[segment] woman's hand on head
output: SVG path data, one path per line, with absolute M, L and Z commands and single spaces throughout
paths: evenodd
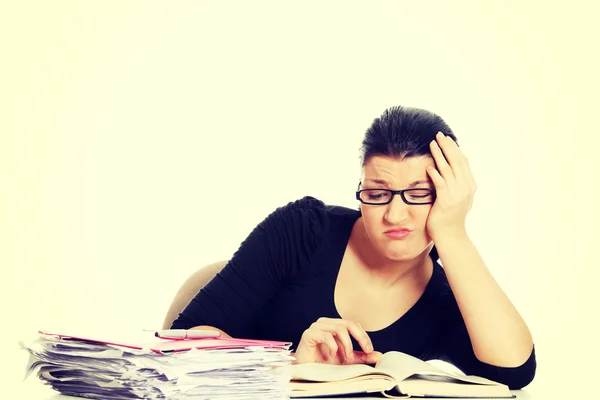
M 466 234 L 466 216 L 472 205 L 476 188 L 475 180 L 466 157 L 453 139 L 445 136 L 440 132 L 430 144 L 431 153 L 435 161 L 436 167 L 428 167 L 427 172 L 435 186 L 436 194 L 436 200 L 430 211 L 426 225 L 428 233 L 435 243 L 442 237 L 453 237 Z
M 295 352 L 296 364 L 313 362 L 331 364 L 374 364 L 380 357 L 381 353 L 374 351 L 372 343 L 366 331 L 357 323 L 348 320 L 327 318 L 318 318 L 303 334 Z M 354 351 L 350 336 L 354 337 L 361 347 L 362 351 Z

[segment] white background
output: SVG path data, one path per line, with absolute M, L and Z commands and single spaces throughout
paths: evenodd
M 2 294 L 3 344 L 10 356 L 1 368 L 13 383 L 21 379 L 26 360 L 17 340 L 42 327 L 156 329 L 181 283 L 199 267 L 230 256 L 256 224 L 277 207 L 309 194 L 331 204 L 357 207 L 353 194 L 360 175 L 358 152 L 365 129 L 387 108 L 396 104 L 425 108 L 441 115 L 453 129 L 471 163 L 479 188 L 468 220 L 469 232 L 492 272 L 528 322 L 538 353 L 538 374 L 532 388 L 548 390 L 562 376 L 575 377 L 597 356 L 598 314 L 596 241 L 598 166 L 598 29 L 593 2 L 447 1 L 220 1 L 107 1 L 13 2 L 0 7 L 0 34 L 2 46 L 0 160 L 0 262 L 4 276 Z

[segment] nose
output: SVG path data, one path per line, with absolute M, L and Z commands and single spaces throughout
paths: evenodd
M 397 225 L 404 221 L 408 219 L 410 205 L 406 204 L 403 200 L 399 194 L 394 196 L 391 202 L 387 206 L 387 211 L 385 215 L 385 219 L 392 225 Z

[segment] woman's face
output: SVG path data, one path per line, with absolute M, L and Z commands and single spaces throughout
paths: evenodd
M 397 261 L 410 260 L 416 258 L 430 246 L 432 241 L 427 232 L 426 223 L 432 204 L 410 205 L 405 203 L 399 195 L 395 195 L 391 203 L 384 205 L 368 205 L 360 203 L 363 221 L 366 232 L 372 244 L 381 255 L 390 260 Z M 363 169 L 362 189 L 373 188 L 398 190 L 412 188 L 435 188 L 426 171 L 427 165 L 435 166 L 434 160 L 429 156 L 410 157 L 402 160 L 391 157 L 381 156 L 372 156 L 367 161 Z M 395 236 L 387 231 L 404 228 L 411 229 L 410 235 L 403 237 Z

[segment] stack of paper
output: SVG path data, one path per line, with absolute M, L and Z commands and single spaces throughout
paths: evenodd
M 287 368 L 291 363 L 289 343 L 239 340 L 233 339 L 161 340 L 147 343 L 115 340 L 111 341 L 104 340 L 100 341 L 49 334 L 41 335 L 28 345 L 20 344 L 30 355 L 26 377 L 35 372 L 42 381 L 63 394 L 98 399 L 226 399 L 288 399 L 290 394 L 289 382 L 290 378 Z

